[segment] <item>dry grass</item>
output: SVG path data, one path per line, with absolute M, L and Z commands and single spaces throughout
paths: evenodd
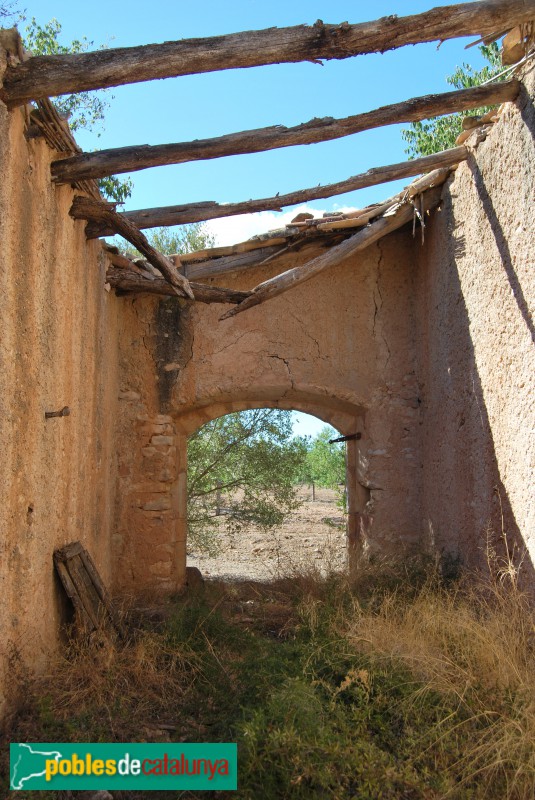
M 299 569 L 273 582 L 212 583 L 195 597 L 177 599 L 159 618 L 151 614 L 134 629 L 127 644 L 105 643 L 101 647 L 73 644 L 48 678 L 28 683 L 25 709 L 13 720 L 7 737 L 20 741 L 238 741 L 240 749 L 240 797 L 273 800 L 281 797 L 374 800 L 438 800 L 446 797 L 465 800 L 532 800 L 535 795 L 535 633 L 533 607 L 516 584 L 514 570 L 500 570 L 496 579 L 468 576 L 446 583 L 435 566 L 415 561 L 399 566 L 383 564 L 363 571 L 356 586 L 340 575 L 322 576 L 317 568 Z
M 417 592 L 403 584 L 377 596 L 371 606 L 357 606 L 348 634 L 356 649 L 366 652 L 375 664 L 402 663 L 421 684 L 413 698 L 421 698 L 432 693 L 445 698 L 455 716 L 455 725 L 451 725 L 452 716 L 441 719 L 429 738 L 434 749 L 448 751 L 453 736 L 463 736 L 463 726 L 467 733 L 467 743 L 461 754 L 448 767 L 458 784 L 478 783 L 476 797 L 496 797 L 492 787 L 502 785 L 503 798 L 535 798 L 535 619 L 530 598 L 518 590 L 513 570 L 506 577 L 502 571 L 498 580 L 473 576 L 448 587 L 443 586 L 435 574 L 430 575 Z

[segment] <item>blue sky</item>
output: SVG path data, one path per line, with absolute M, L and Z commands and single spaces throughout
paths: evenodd
M 76 135 L 81 146 L 88 150 L 120 146 L 185 141 L 276 124 L 295 125 L 318 116 L 344 117 L 419 95 L 449 90 L 444 78 L 465 60 L 477 67 L 484 63 L 477 49 L 463 50 L 470 38 L 435 44 L 427 44 L 316 65 L 310 64 L 286 64 L 197 75 L 114 88 L 108 94 L 110 105 L 101 137 L 81 131 Z M 373 3 L 344 0 L 333 3 L 322 0 L 197 0 L 154 0 L 149 4 L 140 0 L 92 0 L 91 4 L 64 0 L 27 0 L 26 15 L 44 24 L 54 17 L 63 24 L 62 42 L 85 36 L 99 46 L 123 47 L 183 38 L 211 36 L 238 31 L 312 23 L 321 18 L 325 23 L 356 23 L 392 14 L 407 15 L 448 4 L 439 0 L 377 0 Z M 145 170 L 133 174 L 134 190 L 125 208 L 130 209 L 207 200 L 231 202 L 283 193 L 311 186 L 339 181 L 378 165 L 406 159 L 399 126 L 391 126 L 320 144 Z M 282 216 L 274 212 L 230 218 L 211 224 L 220 245 L 235 242 L 286 223 L 297 212 L 295 207 Z M 404 180 L 308 204 L 316 212 L 361 206 L 386 198 L 408 182 Z M 299 433 L 313 433 L 324 424 L 319 422 L 315 427 L 300 426 Z
M 286 64 L 184 77 L 114 88 L 107 96 L 111 103 L 101 137 L 80 132 L 77 139 L 85 149 L 189 140 L 275 124 L 295 125 L 318 116 L 343 117 L 422 94 L 448 90 L 444 77 L 465 59 L 478 66 L 482 60 L 477 48 L 465 52 L 466 40 L 420 45 L 386 53 L 328 62 L 321 66 L 310 64 Z M 90 3 L 74 3 L 70 0 L 29 0 L 25 14 L 36 17 L 42 25 L 54 16 L 62 23 L 64 41 L 85 35 L 97 45 L 105 42 L 118 47 L 182 38 L 209 36 L 241 30 L 315 22 L 318 17 L 329 23 L 359 22 L 391 14 L 419 13 L 431 7 L 432 0 L 378 0 L 374 3 L 342 0 L 335 4 L 320 0 L 251 0 L 152 1 L 149 6 L 139 0 L 94 0 Z M 227 202 L 267 196 L 340 180 L 375 166 L 405 159 L 404 145 L 397 125 L 328 142 L 202 162 L 155 168 L 133 174 L 135 189 L 125 208 L 137 208 L 204 200 Z M 388 196 L 407 180 L 310 203 L 314 209 L 327 210 L 342 206 L 362 206 Z M 250 224 L 240 217 L 220 222 L 217 228 L 221 243 L 248 238 Z M 276 213 L 261 218 L 265 230 L 278 224 Z

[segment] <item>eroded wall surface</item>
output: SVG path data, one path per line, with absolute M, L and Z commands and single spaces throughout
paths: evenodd
M 535 262 L 533 246 L 535 196 L 535 117 L 533 105 L 535 74 L 533 67 L 525 77 L 525 85 L 516 104 L 508 103 L 485 142 L 457 170 L 445 193 L 442 211 L 433 217 L 424 249 L 420 253 L 416 284 L 422 412 L 422 522 L 425 535 L 439 550 L 461 555 L 464 561 L 476 566 L 486 560 L 488 531 L 490 544 L 504 554 L 502 532 L 507 534 L 510 548 L 517 547 L 516 562 L 527 547 L 522 573 L 532 582 L 535 557 L 535 330 L 533 316 L 535 301 Z
M 356 549 L 384 551 L 417 542 L 420 531 L 419 502 L 419 402 L 414 355 L 413 279 L 414 243 L 409 230 L 392 235 L 352 259 L 273 300 L 226 321 L 219 322 L 224 306 L 189 306 L 174 299 L 122 298 L 121 375 L 121 443 L 135 442 L 134 448 L 121 446 L 118 526 L 114 539 L 117 585 L 128 592 L 145 587 L 173 588 L 184 579 L 186 526 L 186 436 L 210 419 L 245 407 L 268 406 L 297 409 L 318 415 L 346 434 L 360 432 L 363 438 L 349 451 L 350 538 Z M 286 262 L 224 277 L 225 285 L 248 289 L 274 273 L 313 257 L 311 249 L 289 256 Z
M 0 103 L 0 245 L 1 249 L 0 336 L 0 439 L 1 443 L 0 564 L 0 699 L 13 688 L 21 672 L 42 668 L 58 641 L 60 626 L 69 613 L 53 569 L 53 549 L 78 539 L 89 549 L 107 583 L 110 578 L 110 543 L 114 506 L 115 479 L 114 428 L 117 394 L 117 298 L 104 290 L 104 270 L 98 242 L 86 243 L 83 224 L 68 217 L 74 191 L 69 187 L 54 187 L 50 180 L 49 164 L 55 154 L 41 139 L 25 140 L 23 110 L 8 113 Z M 54 411 L 68 405 L 71 416 L 45 420 L 45 411 Z
M 445 188 L 443 206 L 428 225 L 424 247 L 407 227 L 284 295 L 221 323 L 224 306 L 192 305 L 175 298 L 117 296 L 105 290 L 105 267 L 98 242 L 85 241 L 84 224 L 68 217 L 73 189 L 51 185 L 48 165 L 55 155 L 42 140 L 25 140 L 23 111 L 0 112 L 0 240 L 2 248 L 0 411 L 2 502 L 0 509 L 1 686 L 9 688 L 17 671 L 44 666 L 68 614 L 51 560 L 54 549 L 78 538 L 90 550 L 105 580 L 114 590 L 136 594 L 173 591 L 183 583 L 186 563 L 187 436 L 210 419 L 245 408 L 265 406 L 302 410 L 319 416 L 346 434 L 359 432 L 362 438 L 348 446 L 349 546 L 355 560 L 363 553 L 401 553 L 410 545 L 456 556 L 473 565 L 484 560 L 487 528 L 494 544 L 505 530 L 511 544 L 529 546 L 523 570 L 532 580 L 534 495 L 534 286 L 532 250 L 535 151 L 532 72 L 518 104 L 507 106 L 499 123 Z M 276 263 L 216 280 L 244 290 L 317 254 L 312 244 Z M 68 405 L 69 417 L 45 420 L 44 413 Z

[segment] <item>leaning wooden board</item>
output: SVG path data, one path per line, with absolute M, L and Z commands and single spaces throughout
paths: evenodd
M 72 602 L 80 625 L 90 632 L 101 628 L 104 622 L 109 621 L 122 637 L 124 633 L 120 621 L 112 606 L 109 596 L 96 567 L 90 555 L 83 547 L 80 542 L 73 542 L 60 549 L 54 551 L 54 563 L 58 574 L 68 596 Z

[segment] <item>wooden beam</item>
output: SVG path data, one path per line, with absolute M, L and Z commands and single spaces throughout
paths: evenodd
M 438 7 L 421 14 L 404 17 L 390 16 L 374 21 L 351 25 L 346 22 L 339 25 L 325 24 L 319 19 L 312 27 L 307 25 L 244 32 L 209 38 L 200 38 L 127 48 L 109 49 L 87 53 L 32 57 L 25 62 L 7 69 L 0 98 L 10 107 L 45 97 L 181 75 L 288 62 L 310 61 L 316 63 L 324 59 L 341 59 L 365 53 L 380 52 L 422 42 L 441 41 L 461 36 L 490 34 L 535 18 L 535 0 L 488 0 Z
M 387 125 L 415 121 L 515 99 L 518 94 L 520 85 L 516 78 L 507 81 L 434 95 L 419 97 L 342 119 L 325 118 L 313 120 L 295 127 L 274 126 L 190 142 L 159 145 L 145 145 L 116 148 L 78 155 L 52 162 L 51 168 L 53 181 L 62 183 L 126 172 L 131 172 L 157 166 L 212 159 L 231 155 L 251 153 L 291 146 L 315 143 L 340 138 L 366 130 Z
M 120 234 L 143 254 L 152 266 L 159 270 L 172 287 L 176 294 L 194 299 L 194 295 L 187 279 L 178 272 L 178 266 L 152 247 L 144 235 L 133 223 L 116 212 L 113 204 L 83 196 L 76 196 L 71 207 L 71 216 L 79 218 L 100 220 L 113 229 L 115 233 Z
M 413 219 L 415 211 L 413 206 L 409 201 L 401 204 L 390 214 L 386 215 L 323 254 L 300 266 L 296 267 L 265 281 L 254 288 L 250 297 L 222 316 L 221 320 L 227 319 L 239 313 L 273 298 L 306 281 L 328 268 L 337 265 L 350 256 L 366 248 L 391 232 L 401 227 Z M 424 192 L 422 211 L 428 211 L 439 203 L 441 194 L 441 188 L 437 187 Z
M 109 267 L 106 276 L 106 281 L 114 288 L 122 292 L 132 293 L 137 292 L 176 296 L 172 286 L 162 278 L 147 279 L 137 271 L 114 267 Z M 244 291 L 239 291 L 225 288 L 209 286 L 192 282 L 191 286 L 194 292 L 196 301 L 204 303 L 231 303 L 236 304 L 244 301 L 252 293 Z
M 315 220 L 318 224 L 305 227 L 300 235 L 296 236 L 294 226 L 290 226 L 285 237 L 269 238 L 269 234 L 263 237 L 224 247 L 218 247 L 178 256 L 168 256 L 172 259 L 181 258 L 183 273 L 189 280 L 211 278 L 225 273 L 243 271 L 269 262 L 273 264 L 290 252 L 294 252 L 311 245 L 323 249 L 339 243 L 341 237 L 345 239 L 344 228 L 364 227 L 371 220 L 381 215 L 394 205 L 411 198 L 431 187 L 442 185 L 451 173 L 450 169 L 444 168 L 432 171 L 414 181 L 400 192 L 379 204 L 374 204 L 363 209 L 347 214 L 346 218 L 329 223 L 319 219 Z M 113 262 L 121 258 L 125 261 L 124 257 L 113 255 Z
M 424 173 L 434 169 L 453 166 L 468 158 L 468 151 L 466 147 L 458 147 L 427 156 L 386 166 L 376 167 L 341 182 L 296 191 L 288 194 L 237 203 L 221 204 L 213 202 L 205 202 L 192 205 L 173 206 L 124 212 L 122 216 L 132 222 L 139 228 L 148 228 L 189 223 L 242 214 L 271 210 L 281 211 L 285 206 L 295 205 L 313 200 L 330 197 L 363 188 Z M 86 237 L 91 238 L 113 235 L 113 231 L 102 224 L 90 221 L 86 228 Z

